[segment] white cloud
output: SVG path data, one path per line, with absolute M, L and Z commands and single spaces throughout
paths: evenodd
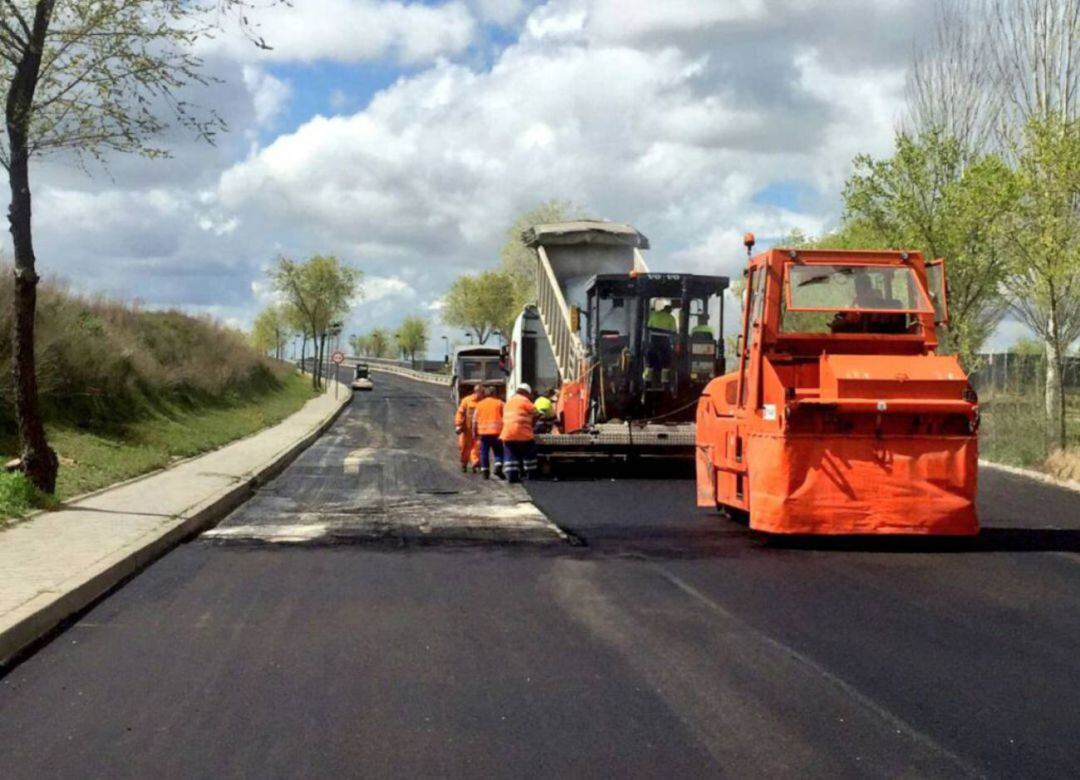
M 292 86 L 257 67 L 250 65 L 244 65 L 242 69 L 242 77 L 252 99 L 256 122 L 260 125 L 269 125 L 286 106 L 292 96 Z
M 386 57 L 413 64 L 431 61 L 441 56 L 461 53 L 475 40 L 477 23 L 464 3 L 454 1 L 436 5 L 379 0 L 305 0 L 292 4 L 274 4 L 259 10 L 253 32 L 273 47 L 267 50 L 254 46 L 248 36 L 229 25 L 225 34 L 201 44 L 206 53 L 225 56 L 240 61 L 286 61 L 311 62 L 326 60 L 345 62 L 371 61 Z
M 518 20 L 526 10 L 528 4 L 523 0 L 469 0 L 475 15 L 482 21 L 500 26 L 506 26 Z
M 226 207 L 297 221 L 353 247 L 367 262 L 398 262 L 416 271 L 418 287 L 441 284 L 459 270 L 493 265 L 505 226 L 516 213 L 546 198 L 561 197 L 582 204 L 600 216 L 631 221 L 654 239 L 654 267 L 692 261 L 697 271 L 740 262 L 738 239 L 723 252 L 715 236 L 740 237 L 746 228 L 781 235 L 796 227 L 816 233 L 836 210 L 836 195 L 855 152 L 887 152 L 902 85 L 902 72 L 874 64 L 840 71 L 804 44 L 790 46 L 785 57 L 789 110 L 774 112 L 768 104 L 740 99 L 714 68 L 727 66 L 724 53 L 670 45 L 657 49 L 605 43 L 593 27 L 614 7 L 577 0 L 554 0 L 531 13 L 520 42 L 506 49 L 488 71 L 443 61 L 380 92 L 363 111 L 348 116 L 316 117 L 222 174 L 218 193 Z M 694 24 L 754 23 L 761 15 L 761 3 L 747 2 L 694 14 L 695 3 L 680 4 L 668 17 L 642 6 L 631 15 L 639 31 L 688 27 Z M 803 214 L 755 204 L 754 195 L 772 181 L 796 179 L 824 195 Z
M 768 12 L 765 0 L 722 0 L 718 2 L 703 2 L 699 0 L 664 0 L 660 2 L 629 3 L 624 0 L 598 0 L 590 4 L 590 28 L 595 35 L 608 41 L 631 41 L 650 37 L 663 32 L 677 32 L 694 31 L 724 23 L 747 22 L 761 17 Z
M 214 45 L 216 72 L 227 80 L 218 94 L 236 134 L 211 150 L 178 146 L 178 160 L 166 163 L 122 162 L 113 179 L 74 180 L 72 173 L 40 179 L 35 212 L 43 256 L 97 289 L 244 319 L 266 301 L 262 266 L 280 250 L 298 258 L 317 251 L 332 251 L 365 271 L 366 295 L 357 305 L 352 322 L 393 325 L 410 309 L 436 316 L 444 287 L 457 272 L 495 266 L 506 226 L 517 213 L 549 197 L 568 199 L 603 217 L 633 222 L 653 240 L 652 268 L 735 273 L 742 262 L 741 234 L 753 229 L 763 241 L 796 227 L 817 234 L 838 211 L 838 191 L 856 152 L 887 153 L 902 95 L 903 70 L 922 6 L 914 0 L 869 5 L 861 0 L 748 0 L 736 2 L 552 0 L 529 10 L 531 2 L 472 0 L 435 5 L 369 0 L 306 0 L 260 14 L 262 34 L 276 49 L 262 54 L 247 40 L 222 39 Z M 357 111 L 348 85 L 322 83 L 305 68 L 290 69 L 289 83 L 268 73 L 266 62 L 353 62 L 375 59 L 417 63 Z M 266 136 L 285 105 L 310 88 L 339 116 L 315 116 L 260 146 L 245 139 Z M 520 31 L 517 43 L 473 58 L 482 24 L 514 24 Z M 776 182 L 795 182 L 811 195 L 785 207 L 758 202 L 757 193 Z
M 416 298 L 417 293 L 413 287 L 397 276 L 366 276 L 362 281 L 363 290 L 362 303 L 372 303 L 389 298 L 396 298 L 410 300 Z

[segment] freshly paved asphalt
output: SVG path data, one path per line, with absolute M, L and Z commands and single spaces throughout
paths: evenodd
M 689 480 L 588 480 L 534 483 L 529 489 L 540 508 L 583 541 L 584 545 L 449 546 L 222 544 L 202 537 L 156 562 L 0 680 L 0 775 L 6 778 L 99 777 L 728 776 L 1080 776 L 1080 495 L 986 469 L 979 494 L 984 536 L 972 543 L 778 546 L 756 537 L 736 523 L 695 509 Z M 327 439 L 379 406 L 413 403 L 426 414 L 442 405 L 443 390 L 378 375 L 376 392 L 358 398 Z M 326 476 L 341 474 L 341 464 L 325 458 Z

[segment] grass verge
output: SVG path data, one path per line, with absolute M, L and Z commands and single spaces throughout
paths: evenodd
M 211 450 L 275 424 L 296 411 L 313 396 L 310 378 L 293 374 L 285 377 L 277 388 L 254 396 L 239 394 L 226 395 L 210 406 L 191 407 L 175 406 L 161 408 L 152 415 L 107 431 L 89 431 L 62 425 L 47 425 L 51 444 L 61 459 L 56 498 L 60 501 L 167 466 L 173 461 Z M 0 475 L 0 518 L 21 516 L 31 509 L 48 505 L 49 498 L 34 491 L 21 475 Z M 9 437 L 0 444 L 7 457 L 13 457 L 18 445 Z

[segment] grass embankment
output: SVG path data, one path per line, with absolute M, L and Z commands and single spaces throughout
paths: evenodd
M 82 297 L 53 282 L 39 288 L 37 343 L 39 389 L 50 442 L 61 459 L 56 498 L 61 500 L 168 465 L 171 461 L 210 450 L 282 420 L 311 397 L 310 380 L 296 375 L 291 367 L 271 361 L 250 347 L 243 335 L 208 318 L 189 316 L 177 311 L 149 311 L 107 299 Z M 54 500 L 34 492 L 20 475 L 0 475 L 0 518 L 16 516 Z M 10 317 L 11 273 L 0 267 L 0 377 L 10 377 Z M 13 458 L 17 451 L 10 382 L 0 382 L 0 454 Z

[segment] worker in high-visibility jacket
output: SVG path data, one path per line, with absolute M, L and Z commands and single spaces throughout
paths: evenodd
M 540 395 L 534 400 L 534 404 L 537 414 L 537 419 L 534 425 L 534 433 L 550 433 L 553 429 L 556 418 L 555 407 L 552 399 L 555 393 L 554 389 Z
M 523 383 L 517 386 L 516 392 L 506 403 L 503 415 L 503 424 L 500 436 L 503 446 L 503 472 L 508 482 L 518 482 L 521 476 L 530 477 L 537 469 L 537 456 L 534 435 L 534 425 L 538 416 L 536 408 L 531 399 L 532 390 L 530 385 Z
M 478 383 L 471 393 L 464 397 L 457 408 L 454 421 L 455 429 L 458 439 L 458 446 L 462 472 L 467 472 L 471 466 L 474 473 L 479 469 L 480 451 L 479 439 L 475 437 L 473 432 L 474 424 L 473 418 L 476 406 L 483 397 L 483 387 Z
M 484 479 L 489 479 L 491 475 L 502 476 L 503 456 L 500 436 L 503 426 L 504 403 L 497 395 L 495 386 L 489 386 L 484 388 L 484 397 L 476 406 L 473 417 L 474 423 L 474 434 L 480 443 L 480 468 Z

